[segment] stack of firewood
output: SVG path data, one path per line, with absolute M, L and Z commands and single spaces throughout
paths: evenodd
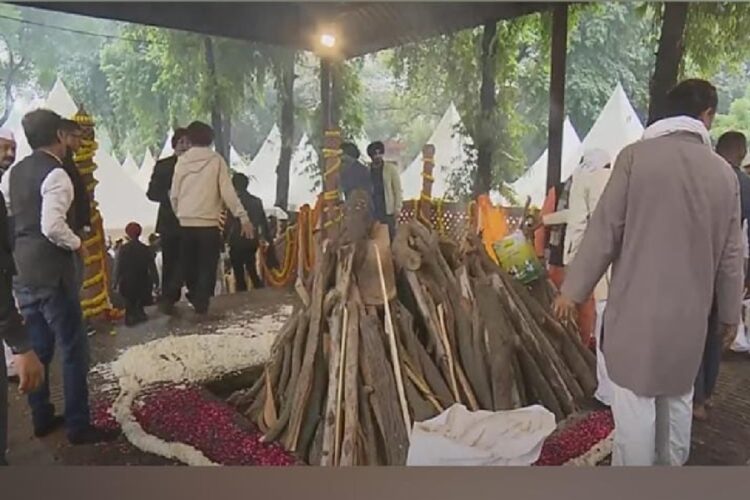
M 326 465 L 404 465 L 412 423 L 431 418 L 458 402 L 470 409 L 508 410 L 540 402 L 561 420 L 577 410 L 578 404 L 593 394 L 596 385 L 594 356 L 581 342 L 574 329 L 556 321 L 549 309 L 554 290 L 545 279 L 531 287 L 522 286 L 499 268 L 486 254 L 479 238 L 471 237 L 461 242 L 440 241 L 435 232 L 415 221 L 400 226 L 391 248 L 399 283 L 397 297 L 378 306 L 365 305 L 360 292 L 365 284 L 357 271 L 367 240 L 337 239 L 324 242 L 316 260 L 309 297 L 280 332 L 263 375 L 252 387 L 235 393 L 229 401 L 259 426 L 267 440 L 277 440 L 308 463 Z M 381 266 L 379 278 L 386 294 Z

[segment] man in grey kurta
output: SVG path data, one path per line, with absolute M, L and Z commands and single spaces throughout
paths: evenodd
M 743 281 L 743 263 L 738 180 L 727 163 L 712 151 L 708 134 L 717 106 L 716 90 L 708 82 L 688 79 L 669 93 L 670 114 L 647 129 L 643 140 L 620 151 L 607 186 L 592 217 L 576 257 L 569 268 L 555 307 L 561 317 L 569 316 L 575 305 L 586 299 L 611 263 L 612 276 L 604 322 L 602 346 L 614 392 L 613 411 L 615 426 L 613 465 L 685 464 L 689 455 L 693 389 L 706 337 L 708 316 L 715 296 L 718 318 L 725 332 L 739 319 Z

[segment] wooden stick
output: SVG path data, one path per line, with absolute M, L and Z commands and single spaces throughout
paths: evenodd
M 437 305 L 438 319 L 438 325 L 441 341 L 446 354 L 451 386 L 455 400 L 459 402 L 461 401 L 459 393 L 455 370 L 454 361 L 445 329 L 444 311 L 442 304 Z
M 342 404 L 344 384 L 343 380 L 347 349 L 347 339 L 349 331 L 349 320 L 348 318 L 349 310 L 348 306 L 344 306 L 344 317 L 341 342 L 337 380 L 335 411 L 336 416 L 335 421 L 334 446 L 334 453 L 333 464 L 338 465 L 340 458 L 341 432 L 342 418 L 343 420 L 342 409 Z
M 331 346 L 329 354 L 328 372 L 329 374 L 326 406 L 323 424 L 323 433 L 320 462 L 321 466 L 335 465 L 335 454 L 334 447 L 336 426 L 338 418 L 338 398 L 340 382 L 341 348 L 340 348 L 343 332 L 346 328 L 347 314 L 346 307 L 340 302 L 336 307 L 334 318 L 331 322 Z
M 390 345 L 391 357 L 395 378 L 405 426 L 408 437 L 411 429 L 411 423 L 405 393 L 404 384 L 401 372 L 401 364 L 399 358 L 396 342 L 395 333 L 390 308 L 387 291 L 380 254 L 377 245 L 373 244 L 377 261 L 379 277 L 383 296 L 385 315 L 385 328 Z

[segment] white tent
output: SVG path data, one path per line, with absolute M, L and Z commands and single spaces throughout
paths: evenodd
M 98 167 L 94 174 L 98 182 L 95 191 L 95 198 L 102 214 L 104 227 L 107 232 L 122 232 L 129 222 L 136 222 L 143 226 L 145 234 L 152 231 L 156 220 L 158 205 L 149 201 L 143 192 L 131 177 L 127 175 L 123 168 L 119 167 L 115 159 L 105 150 L 97 150 L 95 158 Z
M 443 198 L 448 188 L 448 182 L 450 171 L 467 162 L 468 158 L 465 147 L 471 143 L 471 139 L 461 134 L 461 119 L 455 106 L 452 102 L 435 129 L 427 144 L 435 145 L 435 164 L 433 172 L 434 182 L 432 188 L 432 198 Z M 401 174 L 402 188 L 405 200 L 419 198 L 422 188 L 422 175 L 423 163 L 421 152 L 417 157 Z
M 298 210 L 302 205 L 307 204 L 314 205 L 319 190 L 315 188 L 315 178 L 310 173 L 305 171 L 307 166 L 318 163 L 318 155 L 316 149 L 309 141 L 308 136 L 304 134 L 299 143 L 292 156 L 290 168 L 290 181 L 288 201 L 290 210 Z
M 234 146 L 230 144 L 229 165 L 231 169 L 236 171 L 241 172 L 247 169 L 246 165 L 247 163 L 243 156 L 238 152 Z
M 172 138 L 174 134 L 174 131 L 170 129 L 165 140 L 163 147 L 159 155 L 159 160 L 170 156 L 173 154 L 173 149 L 171 144 Z
M 43 105 L 43 107 L 50 109 L 54 111 L 64 118 L 71 118 L 78 112 L 78 107 L 60 78 L 58 78 Z
M 605 105 L 596 121 L 585 137 L 575 157 L 569 159 L 570 165 L 564 164 L 563 172 L 571 173 L 577 166 L 584 152 L 589 149 L 602 149 L 608 152 L 612 158 L 613 163 L 620 151 L 626 146 L 641 139 L 644 132 L 644 128 L 621 84 L 618 83 L 611 96 Z M 564 175 L 561 179 L 567 179 Z
M 139 169 L 135 177 L 135 180 L 139 187 L 145 192 L 148 188 L 154 168 L 155 160 L 148 147 L 145 152 L 143 160 Z
M 275 204 L 276 186 L 276 172 L 281 150 L 281 135 L 278 126 L 274 125 L 258 152 L 249 165 L 243 165 L 239 171 L 248 176 L 249 180 L 249 191 L 260 198 L 263 202 L 264 206 L 272 206 Z
M 548 150 L 545 150 L 541 156 L 528 168 L 524 174 L 511 185 L 521 203 L 525 203 L 526 197 L 531 197 L 532 205 L 541 206 L 546 196 L 546 186 L 548 162 Z M 566 179 L 571 173 L 577 162 L 581 141 L 570 120 L 566 118 L 564 122 L 562 152 L 562 163 L 564 167 L 561 178 Z M 492 198 L 494 203 L 498 195 L 493 193 Z
M 130 179 L 135 180 L 137 176 L 139 171 L 138 166 L 134 159 L 133 160 L 132 153 L 128 152 L 121 166 L 121 167 L 127 174 Z
M 42 107 L 54 111 L 65 118 L 72 118 L 78 110 L 78 107 L 60 78 L 58 78 L 46 99 L 37 99 L 30 101 L 21 101 L 15 105 L 5 125 L 12 130 L 16 138 L 17 146 L 16 157 L 20 160 L 27 156 L 31 153 L 31 149 L 26 139 L 21 123 L 23 116 L 34 109 Z

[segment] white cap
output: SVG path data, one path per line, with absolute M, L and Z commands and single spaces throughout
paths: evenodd
M 13 133 L 10 129 L 4 128 L 0 128 L 0 139 L 6 140 L 15 143 L 15 138 Z
M 608 152 L 602 149 L 590 149 L 585 151 L 579 165 L 582 170 L 591 172 L 605 167 L 611 163 L 611 158 Z

